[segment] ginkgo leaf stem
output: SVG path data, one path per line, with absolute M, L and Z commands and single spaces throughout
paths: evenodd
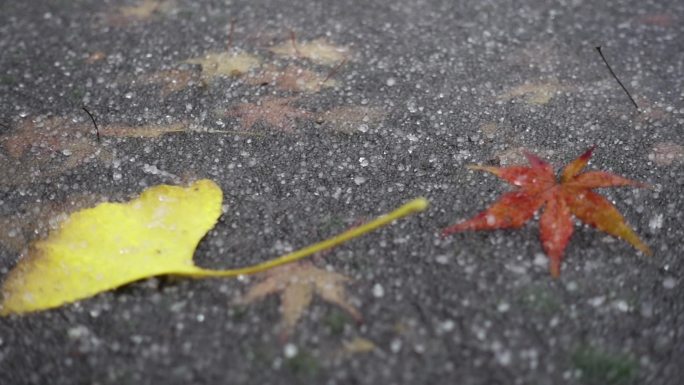
M 426 199 L 421 197 L 413 200 L 405 204 L 391 212 L 362 225 L 348 230 L 336 236 L 274 259 L 255 265 L 242 268 L 226 270 L 212 270 L 197 268 L 197 271 L 179 272 L 174 274 L 198 278 L 203 277 L 231 277 L 258 273 L 305 258 L 314 254 L 337 246 L 355 238 L 387 225 L 396 220 L 417 212 L 421 212 L 427 208 L 429 203 Z

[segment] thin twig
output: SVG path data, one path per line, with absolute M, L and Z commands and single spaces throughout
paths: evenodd
M 611 74 L 618 83 L 622 88 L 629 98 L 632 103 L 639 112 L 639 108 L 637 104 L 629 92 L 620 80 L 616 75 L 611 67 L 605 58 L 601 50 L 601 49 L 600 45 L 594 48 L 597 50 L 603 61 L 605 63 Z
M 301 55 L 297 46 L 296 39 L 296 35 L 294 30 L 290 30 L 290 38 L 292 46 L 296 56 L 299 57 L 301 57 Z
M 323 81 L 320 82 L 321 85 L 325 84 L 328 80 L 332 78 L 347 61 L 347 58 L 345 58 L 345 59 L 332 69 L 328 74 Z
M 235 28 L 236 19 L 234 18 L 232 18 L 230 22 L 230 27 L 229 31 L 227 47 L 227 51 L 230 51 L 233 45 L 233 39 Z
M 98 144 L 100 141 L 100 136 L 99 129 L 96 122 L 94 116 L 85 108 L 87 107 L 82 107 L 82 108 L 90 117 L 94 125 L 96 132 L 96 137 Z

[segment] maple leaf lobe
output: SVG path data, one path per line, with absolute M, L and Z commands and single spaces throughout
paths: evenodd
M 626 186 L 645 187 L 645 184 L 606 172 L 596 171 L 581 173 L 588 163 L 595 145 L 567 165 L 561 172 L 560 183 L 555 180 L 551 166 L 546 162 L 532 153 L 524 152 L 531 166 L 492 167 L 488 166 L 469 166 L 470 169 L 488 171 L 520 189 L 505 194 L 488 208 L 474 217 L 446 228 L 442 232 L 443 236 L 466 230 L 487 230 L 522 227 L 542 206 L 543 211 L 540 221 L 540 237 L 543 249 L 550 259 L 550 272 L 553 277 L 559 277 L 563 254 L 573 232 L 572 216 L 604 232 L 623 239 L 647 255 L 652 255 L 651 250 L 626 223 L 624 218 L 610 202 L 592 190 L 596 188 Z

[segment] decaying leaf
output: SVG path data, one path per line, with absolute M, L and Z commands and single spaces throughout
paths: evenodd
M 0 167 L 4 172 L 0 173 L 0 185 L 14 186 L 57 175 L 96 158 L 102 157 L 109 158 L 108 150 L 99 148 L 95 141 L 95 131 L 91 125 L 81 122 L 75 122 L 67 118 L 57 117 L 44 118 L 39 117 L 35 119 L 24 119 L 12 130 L 0 136 L 0 146 L 7 156 L 0 155 Z
M 385 110 L 379 107 L 361 106 L 341 106 L 317 114 L 316 118 L 316 122 L 320 124 L 325 128 L 335 131 L 349 133 L 361 130 L 362 131 L 367 130 L 369 126 L 377 125 L 383 121 L 387 114 Z
M 248 130 L 252 128 L 257 123 L 262 123 L 273 128 L 284 131 L 294 131 L 298 119 L 310 118 L 311 113 L 297 106 L 293 106 L 293 102 L 297 100 L 296 98 L 266 98 L 260 99 L 257 103 L 243 103 L 236 106 L 226 112 L 226 116 L 238 117 L 240 120 L 240 125 L 243 129 Z
M 166 97 L 171 94 L 195 85 L 201 85 L 202 83 L 198 72 L 193 70 L 173 69 L 168 70 L 164 70 L 145 75 L 142 80 L 145 84 L 155 84 L 161 86 L 161 93 L 162 97 Z
M 30 150 L 38 154 L 49 154 L 57 151 L 70 153 L 77 148 L 90 143 L 89 137 L 91 128 L 93 138 L 96 136 L 91 124 L 77 123 L 65 118 L 59 117 L 39 118 L 22 120 L 14 130 L 0 137 L 0 142 L 3 148 L 9 156 L 15 159 L 21 158 Z
M 544 205 L 544 209 L 540 221 L 540 236 L 543 248 L 550 259 L 550 271 L 552 276 L 559 277 L 563 253 L 573 232 L 573 215 L 582 221 L 614 236 L 624 239 L 637 249 L 648 255 L 652 254 L 651 250 L 625 222 L 623 217 L 610 202 L 592 190 L 598 188 L 618 186 L 632 186 L 643 187 L 643 184 L 607 172 L 593 171 L 581 173 L 591 157 L 593 148 L 587 151 L 564 168 L 561 175 L 560 184 L 556 181 L 552 167 L 542 159 L 531 153 L 526 153 L 530 167 L 517 166 L 505 167 L 471 166 L 472 169 L 488 171 L 520 189 L 505 194 L 487 209 L 471 219 L 444 229 L 443 234 L 446 235 L 466 230 L 484 230 L 510 228 L 520 228 Z
M 421 198 L 408 203 L 389 214 L 329 239 L 275 259 L 254 266 L 229 270 L 211 270 L 197 267 L 192 260 L 196 246 L 221 215 L 222 190 L 211 180 L 200 180 L 187 187 L 160 185 L 147 189 L 137 198 L 127 203 L 105 203 L 74 213 L 45 239 L 34 243 L 4 280 L 1 291 L 0 315 L 17 314 L 47 309 L 89 297 L 134 281 L 158 275 L 169 274 L 198 278 L 209 277 L 230 277 L 261 272 L 280 265 L 292 262 L 337 245 L 388 224 L 394 220 L 426 208 L 428 202 Z
M 105 53 L 101 51 L 95 51 L 88 55 L 88 56 L 85 61 L 88 64 L 92 64 L 103 60 L 107 57 L 106 53 Z
M 684 146 L 671 142 L 660 142 L 655 144 L 648 155 L 648 159 L 652 161 L 659 166 L 671 166 L 669 165 L 680 163 L 684 161 Z
M 261 62 L 259 57 L 243 52 L 239 53 L 221 52 L 216 53 L 209 53 L 202 57 L 189 59 L 185 62 L 192 64 L 199 64 L 202 68 L 202 79 L 206 81 L 210 81 L 219 76 L 236 77 L 240 76 L 248 72 L 252 69 L 260 66 Z
M 307 59 L 315 63 L 328 66 L 337 64 L 348 58 L 349 54 L 349 50 L 345 47 L 337 46 L 322 38 L 306 42 L 297 42 L 293 40 L 289 40 L 271 48 L 271 51 L 280 56 L 287 57 L 295 57 Z
M 132 126 L 120 124 L 112 124 L 104 126 L 100 129 L 100 135 L 108 137 L 126 137 L 153 138 L 157 138 L 165 134 L 170 133 L 189 132 L 189 124 L 182 122 L 177 122 L 164 125 L 153 124 L 138 126 Z
M 253 285 L 239 302 L 244 304 L 248 304 L 261 299 L 271 294 L 279 293 L 281 300 L 280 310 L 282 315 L 282 337 L 287 337 L 294 329 L 298 321 L 309 306 L 315 293 L 323 299 L 342 308 L 354 318 L 358 323 L 361 319 L 361 313 L 347 300 L 344 285 L 349 280 L 346 276 L 318 268 L 308 261 L 279 267 L 266 272 L 263 280 Z
M 317 92 L 324 88 L 336 87 L 337 81 L 326 76 L 297 66 L 291 65 L 283 69 L 278 68 L 274 66 L 268 66 L 261 72 L 249 78 L 248 83 L 256 85 L 272 84 L 277 88 L 282 90 L 300 92 L 308 92 L 310 93 Z
M 139 21 L 143 21 L 149 19 L 156 14 L 163 13 L 167 13 L 175 7 L 175 2 L 172 0 L 142 0 L 134 5 L 118 7 L 118 10 L 108 15 L 107 20 L 109 24 L 120 26 Z
M 524 99 L 528 104 L 539 105 L 547 104 L 550 100 L 560 92 L 568 88 L 556 82 L 541 82 L 539 83 L 527 83 L 513 88 L 498 97 L 499 100 L 508 100 L 520 97 L 524 97 Z

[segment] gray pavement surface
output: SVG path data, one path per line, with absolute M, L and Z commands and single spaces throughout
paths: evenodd
M 317 297 L 287 341 L 279 339 L 279 299 L 275 296 L 245 307 L 234 302 L 256 279 L 146 280 L 53 310 L 0 319 L 0 384 L 566 384 L 681 384 L 684 377 L 683 251 L 684 3 L 673 1 L 341 1 L 73 1 L 0 2 L 0 235 L 0 276 L 6 276 L 30 241 L 45 235 L 53 218 L 103 200 L 123 201 L 152 185 L 210 178 L 223 187 L 226 213 L 199 246 L 194 260 L 212 269 L 253 264 L 330 236 L 420 195 L 431 199 L 431 209 L 319 256 L 315 263 L 352 278 L 346 290 L 364 318 L 358 325 L 341 310 Z M 595 143 L 597 147 L 589 168 L 606 170 L 651 184 L 652 189 L 602 189 L 655 254 L 646 258 L 624 242 L 579 224 L 567 250 L 561 279 L 551 279 L 540 244 L 536 219 L 518 231 L 468 232 L 440 240 L 439 229 L 480 212 L 509 188 L 496 178 L 466 169 L 468 163 L 502 165 L 520 162 L 522 148 L 535 152 L 559 168 Z M 187 61 L 213 52 L 250 55 L 261 63 L 212 78 L 209 64 Z M 305 43 L 318 40 L 339 48 L 345 58 L 311 59 Z M 638 112 L 612 77 L 593 47 L 599 46 L 640 107 Z M 180 127 L 179 131 L 141 138 L 130 134 L 131 127 Z M 99 143 L 83 105 L 96 117 L 101 134 Z M 349 348 L 360 339 L 374 345 L 369 351 Z M 129 134 L 113 135 L 115 127 L 129 128 Z

